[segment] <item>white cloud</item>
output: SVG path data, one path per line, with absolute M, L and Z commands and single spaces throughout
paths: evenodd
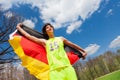
M 17 5 L 18 5 L 17 3 L 21 4 L 26 3 L 32 4 L 33 8 L 35 6 L 39 8 L 39 11 L 41 15 L 40 18 L 44 20 L 43 21 L 44 23 L 49 22 L 53 24 L 55 28 L 68 27 L 67 28 L 66 32 L 68 33 L 72 33 L 72 31 L 78 29 L 84 21 L 88 18 L 96 11 L 97 11 L 100 6 L 100 2 L 101 4 L 102 0 L 7 0 L 9 1 L 2 0 L 0 3 L 4 4 L 4 8 L 6 9 L 10 9 L 8 8 L 12 7 L 12 4 Z M 76 25 L 77 22 L 80 22 L 79 25 Z M 66 25 L 67 23 L 67 26 Z M 68 26 L 69 25 L 71 26 Z
M 85 49 L 85 50 L 88 54 L 89 55 L 96 53 L 100 47 L 100 45 L 95 44 L 91 44 L 86 48 Z
M 35 26 L 34 22 L 33 22 L 30 20 L 27 20 L 23 21 L 23 24 L 33 29 Z
M 15 0 L 7 0 L 9 1 L 4 0 L 0 0 L 0 4 L 2 4 L 2 9 L 5 10 L 6 10 L 12 7 L 13 3 L 14 5 L 19 1 Z
M 0 5 L 1 3 L 2 5 L 3 10 L 10 9 L 8 8 L 12 7 L 12 3 L 11 0 L 8 1 L 2 0 L 0 1 Z
M 44 3 L 42 7 L 40 7 L 41 9 L 41 14 L 42 14 L 41 18 L 42 18 L 44 22 L 48 22 L 52 23 L 53 19 L 54 20 L 54 24 L 60 24 L 60 26 L 55 26 L 55 28 L 62 27 L 67 23 L 67 24 L 70 23 L 68 27 L 66 31 L 68 33 L 72 33 L 72 31 L 78 28 L 79 28 L 82 23 L 81 21 L 82 20 L 85 21 L 86 18 L 88 18 L 99 8 L 101 0 L 88 0 L 90 1 L 86 0 L 57 0 L 59 1 L 55 0 L 50 1 L 46 0 L 45 5 Z M 77 23 L 75 22 L 81 22 L 79 26 L 75 24 Z M 80 21 L 80 19 L 77 18 L 81 17 L 81 19 Z M 73 24 L 72 25 L 71 27 L 71 25 L 70 24 Z
M 82 21 L 77 21 L 72 23 L 67 27 L 67 31 L 66 31 L 69 35 L 74 29 L 78 29 L 79 27 L 82 23 Z
M 116 38 L 110 43 L 109 48 L 113 48 L 120 47 L 120 36 L 119 36 Z

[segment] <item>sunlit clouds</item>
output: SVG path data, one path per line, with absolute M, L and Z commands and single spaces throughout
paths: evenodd
M 112 48 L 120 47 L 120 36 L 118 36 L 110 43 L 109 47 Z
M 89 46 L 85 48 L 85 51 L 89 54 L 87 55 L 91 55 L 95 53 L 99 50 L 100 46 L 101 45 L 94 44 L 90 44 Z
M 15 6 L 19 7 L 19 4 L 31 4 L 33 8 L 34 7 L 40 8 L 39 9 L 40 17 L 43 21 L 43 23 L 49 22 L 54 25 L 55 29 L 56 28 L 68 27 L 66 29 L 66 33 L 70 34 L 71 33 L 75 30 L 79 28 L 80 28 L 80 27 L 85 20 L 91 16 L 94 12 L 98 10 L 100 6 L 101 0 L 20 0 L 18 1 L 14 0 L 10 0 L 6 2 L 5 0 L 1 0 L 0 3 L 1 4 L 2 4 L 3 11 L 4 10 L 8 10 L 6 9 L 12 8 L 12 5 L 17 5 Z

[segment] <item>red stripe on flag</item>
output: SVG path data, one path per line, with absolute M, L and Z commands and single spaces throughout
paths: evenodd
M 73 64 L 79 60 L 80 59 L 76 54 L 75 56 L 74 52 L 67 52 L 68 59 L 69 59 L 71 64 Z
M 46 52 L 45 48 L 41 45 L 36 43 L 29 40 L 24 37 L 23 36 L 20 43 L 24 51 L 24 52 L 27 56 L 31 56 L 31 57 L 43 62 L 47 64 L 48 64 Z

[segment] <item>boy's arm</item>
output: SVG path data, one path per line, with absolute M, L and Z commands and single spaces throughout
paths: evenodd
M 43 44 L 41 45 L 45 46 L 45 41 L 47 40 L 43 39 L 40 39 L 31 35 L 25 31 L 20 27 L 22 27 L 22 23 L 19 23 L 16 28 L 17 28 L 18 31 L 20 31 L 20 33 L 26 37 L 26 38 L 35 42 L 39 44 Z
M 84 59 L 87 54 L 86 51 L 79 46 L 66 39 L 63 37 L 61 37 L 64 43 L 78 50 L 82 53 L 83 59 Z

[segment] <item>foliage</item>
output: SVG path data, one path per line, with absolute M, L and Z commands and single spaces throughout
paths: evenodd
M 97 57 L 93 59 L 88 58 L 90 59 L 88 61 L 84 63 L 78 62 L 74 67 L 76 71 L 78 78 L 78 80 L 94 80 L 96 78 L 112 72 L 120 69 L 120 56 L 119 49 L 116 53 L 109 51 L 105 52 L 104 54 Z
M 103 76 L 96 79 L 94 80 L 116 80 L 120 79 L 120 70 L 113 72 Z
M 28 71 L 19 64 L 21 63 L 16 62 L 18 63 L 8 63 L 0 64 L 0 68 L 4 68 L 0 70 L 0 80 L 38 80 L 32 75 L 30 75 Z

